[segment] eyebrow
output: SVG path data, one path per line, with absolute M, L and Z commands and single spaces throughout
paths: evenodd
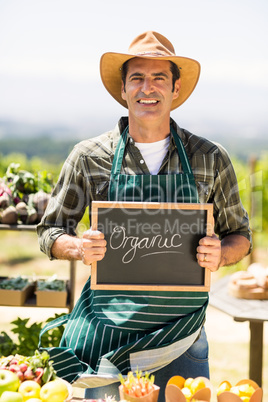
M 154 77 L 162 76 L 166 78 L 168 78 L 168 74 L 167 74 L 163 72 L 158 72 L 160 73 L 152 73 L 151 75 Z M 144 76 L 144 74 L 137 72 L 134 73 L 129 76 L 129 79 L 135 76 L 142 77 Z

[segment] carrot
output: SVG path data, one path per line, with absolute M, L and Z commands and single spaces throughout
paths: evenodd
M 147 371 L 143 377 L 142 372 L 137 370 L 135 374 L 136 374 L 136 378 L 133 373 L 134 372 L 129 371 L 126 379 L 121 375 L 119 375 L 119 378 L 123 387 L 123 391 L 128 395 L 136 397 L 141 397 L 146 395 L 150 393 L 153 389 L 154 380 L 154 376 L 153 375 L 149 376 L 149 372 L 148 374 Z

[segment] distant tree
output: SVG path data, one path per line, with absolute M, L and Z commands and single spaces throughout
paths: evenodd
M 25 154 L 27 158 L 33 158 L 35 155 L 53 164 L 64 161 L 75 144 L 77 142 L 74 140 L 62 141 L 55 140 L 49 137 L 39 137 L 35 139 L 29 138 L 22 139 L 14 138 L 5 138 L 0 140 L 0 147 L 2 155 L 7 155 L 13 153 Z

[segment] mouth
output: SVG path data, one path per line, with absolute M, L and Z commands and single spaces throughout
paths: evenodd
M 155 99 L 139 99 L 138 102 L 139 104 L 150 105 L 157 105 L 155 104 L 159 103 L 159 101 Z

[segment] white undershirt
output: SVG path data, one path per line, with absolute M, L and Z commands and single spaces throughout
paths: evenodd
M 155 175 L 157 174 L 159 170 L 163 160 L 167 152 L 169 146 L 170 140 L 170 135 L 163 140 L 151 143 L 141 143 L 135 142 L 136 147 L 139 149 L 142 155 L 151 174 Z

